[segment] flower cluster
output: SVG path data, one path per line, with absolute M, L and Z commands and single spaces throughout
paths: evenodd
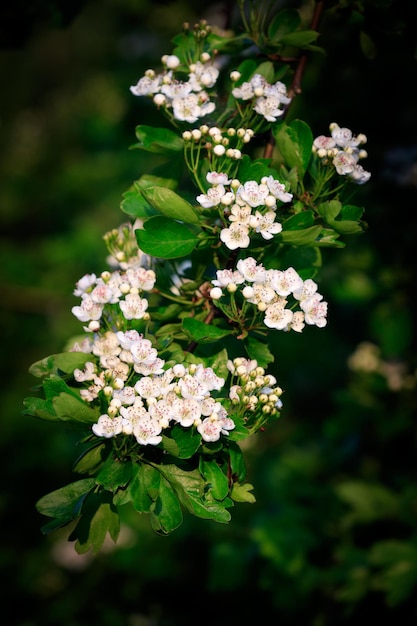
M 215 104 L 211 101 L 207 90 L 215 86 L 219 73 L 213 62 L 209 53 L 203 52 L 198 62 L 191 63 L 187 66 L 182 66 L 179 58 L 175 55 L 166 55 L 162 56 L 163 72 L 157 73 L 152 69 L 148 69 L 143 77 L 141 77 L 136 85 L 130 87 L 131 92 L 137 96 L 147 96 L 152 98 L 155 105 L 169 113 L 177 120 L 192 123 L 215 110 Z M 176 74 L 182 75 L 186 73 L 188 80 L 181 80 Z
M 210 292 L 212 299 L 218 302 L 224 295 L 224 290 L 233 297 L 239 288 L 245 302 L 253 304 L 264 315 L 263 322 L 267 327 L 280 330 L 301 332 L 307 323 L 321 328 L 326 325 L 327 303 L 323 300 L 323 296 L 317 292 L 318 285 L 311 279 L 303 280 L 292 266 L 286 270 L 266 269 L 252 257 L 238 260 L 235 270 L 218 270 L 216 274 L 217 278 L 212 281 L 213 287 Z M 292 296 L 291 308 L 287 308 L 288 300 Z M 295 311 L 291 310 L 298 305 L 301 310 Z
M 265 369 L 259 366 L 257 360 L 238 357 L 228 361 L 227 366 L 232 376 L 229 396 L 235 409 L 241 408 L 245 417 L 244 420 L 249 427 L 254 426 L 257 430 L 268 420 L 268 416 L 273 417 L 279 417 L 279 412 L 282 407 L 281 396 L 283 392 L 276 379 L 273 375 L 265 373 Z
M 155 285 L 156 276 L 154 271 L 140 266 L 132 266 L 123 271 L 104 271 L 98 277 L 94 274 L 88 274 L 82 277 L 76 284 L 74 295 L 81 297 L 81 304 L 73 307 L 71 312 L 82 322 L 89 323 L 85 330 L 96 332 L 102 324 L 111 326 L 114 315 L 120 312 L 125 320 L 142 319 L 147 318 L 148 299 L 140 297 L 143 291 L 151 291 Z M 117 305 L 117 312 L 114 307 L 106 307 L 106 305 Z
M 232 95 L 237 99 L 251 103 L 252 109 L 258 114 L 264 117 L 267 122 L 276 122 L 278 117 L 282 116 L 284 112 L 284 106 L 289 104 L 291 100 L 287 95 L 286 85 L 279 80 L 273 84 L 269 84 L 265 77 L 257 73 L 248 81 L 244 82 L 240 85 L 233 88 Z M 235 71 L 231 73 L 231 80 L 236 83 L 241 77 L 239 72 Z
M 182 137 L 185 142 L 194 146 L 203 147 L 209 151 L 211 150 L 215 156 L 220 157 L 225 156 L 232 159 L 238 160 L 242 158 L 242 149 L 244 145 L 250 142 L 254 135 L 254 130 L 246 128 L 238 128 L 230 127 L 226 129 L 221 129 L 214 126 L 201 125 L 199 128 L 188 130 L 183 132 Z
M 286 203 L 291 201 L 293 195 L 286 191 L 284 184 L 270 176 L 263 177 L 260 184 L 252 180 L 241 183 L 238 179 L 230 180 L 224 173 L 209 172 L 206 177 L 211 186 L 205 194 L 198 195 L 196 200 L 203 208 L 222 207 L 223 217 L 231 224 L 225 223 L 226 227 L 221 230 L 220 239 L 228 249 L 247 248 L 250 244 L 250 234 L 255 233 L 260 234 L 265 241 L 282 231 L 282 225 L 275 221 L 276 216 L 277 202 Z
M 358 184 L 362 184 L 368 181 L 371 175 L 358 162 L 359 160 L 367 157 L 367 152 L 359 147 L 367 142 L 367 137 L 363 134 L 354 135 L 350 129 L 342 127 L 335 123 L 331 123 L 329 127 L 331 136 L 320 135 L 316 137 L 313 143 L 313 153 L 317 155 L 326 164 L 331 163 L 334 167 L 339 175 L 346 176 L 352 181 Z
M 221 391 L 225 381 L 216 375 L 213 369 L 200 364 L 185 366 L 181 363 L 165 369 L 165 361 L 161 359 L 150 341 L 134 330 L 109 332 L 91 342 L 90 350 L 98 360 L 98 365 L 88 360 L 85 367 L 74 371 L 74 378 L 79 383 L 87 383 L 88 387 L 80 390 L 81 398 L 90 403 L 99 398 L 106 401 L 107 409 L 92 427 L 95 436 L 109 438 L 121 434 L 134 436 L 140 445 L 156 445 L 162 441 L 162 431 L 177 424 L 185 428 L 195 426 L 204 441 L 217 441 L 222 434 L 227 435 L 235 426 L 222 404 L 211 395 L 211 391 Z

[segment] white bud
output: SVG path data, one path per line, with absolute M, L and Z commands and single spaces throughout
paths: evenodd
M 223 293 L 220 287 L 213 287 L 210 291 L 210 297 L 214 300 L 218 300 L 222 297 Z
M 230 74 L 230 78 L 233 82 L 237 82 L 240 78 L 241 76 L 240 72 L 236 71 L 232 71 Z

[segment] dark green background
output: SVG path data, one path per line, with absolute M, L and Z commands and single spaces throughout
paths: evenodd
M 357 190 L 356 202 L 365 206 L 369 232 L 348 242 L 345 250 L 326 251 L 318 282 L 329 303 L 329 324 L 325 330 L 309 329 L 303 335 L 279 336 L 275 341 L 277 374 L 285 392 L 282 420 L 247 448 L 248 478 L 255 486 L 257 504 L 236 506 L 228 527 L 188 518 L 180 529 L 165 539 L 152 534 L 145 516 L 129 520 L 117 548 L 110 546 L 95 558 L 76 556 L 64 533 L 45 538 L 34 503 L 40 496 L 75 479 L 70 469 L 76 455 L 73 436 L 65 427 L 21 416 L 22 402 L 36 381 L 26 372 L 33 361 L 60 350 L 80 325 L 71 313 L 73 284 L 84 274 L 105 269 L 104 233 L 124 221 L 119 206 L 122 194 L 148 166 L 147 157 L 128 149 L 135 140 L 134 125 L 159 123 L 154 109 L 128 91 L 148 67 L 156 66 L 185 20 L 191 23 L 202 17 L 221 24 L 228 7 L 224 3 L 205 2 L 203 11 L 190 1 L 106 0 L 18 2 L 0 9 L 1 152 L 0 165 L 2 382 L 1 441 L 1 622 L 7 626 L 157 626 L 246 624 L 261 619 L 283 625 L 335 626 L 387 619 L 406 625 L 416 622 L 417 542 L 416 425 L 415 248 L 417 204 L 416 12 L 413 3 L 384 0 L 330 3 L 319 42 L 328 53 L 312 57 L 305 76 L 304 91 L 291 108 L 291 116 L 303 118 L 317 134 L 326 134 L 332 120 L 368 136 L 366 168 L 372 172 L 371 182 Z M 354 375 L 346 361 L 362 341 L 377 343 L 386 362 L 405 367 L 410 388 L 390 390 L 383 375 Z M 376 54 L 367 59 L 360 48 L 361 31 L 373 39 Z M 379 558 L 374 546 L 388 540 L 393 549 Z M 354 499 L 340 497 L 353 484 Z

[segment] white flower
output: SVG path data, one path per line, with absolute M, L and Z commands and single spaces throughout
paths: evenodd
M 137 96 L 145 96 L 157 93 L 159 91 L 161 79 L 158 75 L 156 78 L 151 78 L 147 76 L 143 76 L 138 82 L 135 86 L 130 86 L 130 92 Z
M 296 299 L 301 301 L 308 298 L 317 292 L 318 286 L 316 282 L 311 279 L 306 279 L 300 288 L 293 290 L 293 294 Z
M 190 374 L 187 374 L 178 381 L 178 387 L 180 390 L 183 398 L 188 399 L 203 400 L 207 392 L 206 386 L 200 382 L 197 378 Z
M 176 69 L 180 64 L 180 59 L 175 55 L 164 55 L 161 60 L 164 65 L 169 69 Z
M 249 225 L 250 218 L 251 214 L 251 207 L 245 204 L 242 206 L 238 204 L 234 204 L 230 210 L 230 214 L 228 218 L 230 222 L 237 222 L 241 224 L 245 224 Z
M 238 188 L 236 195 L 238 202 L 247 203 L 251 207 L 257 207 L 265 204 L 265 198 L 269 195 L 269 191 L 267 186 L 261 183 L 260 185 L 255 181 L 247 181 L 242 185 Z
M 304 311 L 305 317 L 305 322 L 310 325 L 315 325 L 320 328 L 326 326 L 327 322 L 326 316 L 327 314 L 327 302 L 322 301 L 322 296 L 318 294 L 314 295 L 301 301 L 300 304 L 300 308 Z
M 264 323 L 267 327 L 272 328 L 279 330 L 285 330 L 290 325 L 292 321 L 293 313 L 290 309 L 285 309 L 285 301 L 279 301 L 267 307 L 265 312 Z
M 206 194 L 201 194 L 196 197 L 197 202 L 204 208 L 210 208 L 219 205 L 223 196 L 227 193 L 223 184 L 217 184 L 217 185 L 208 189 Z
M 197 427 L 198 432 L 201 434 L 203 440 L 207 442 L 212 442 L 217 441 L 220 437 L 222 429 L 222 423 L 219 421 L 210 417 L 206 417 Z
M 234 250 L 238 248 L 246 248 L 250 245 L 249 230 L 246 225 L 235 222 L 234 221 L 229 228 L 221 230 L 220 237 L 221 241 L 231 250 Z
M 271 211 L 263 215 L 258 211 L 256 211 L 250 222 L 250 226 L 266 240 L 269 240 L 273 238 L 273 235 L 280 233 L 282 230 L 282 225 L 279 223 L 274 221 L 275 219 L 275 213 Z
M 284 112 L 284 110 L 279 108 L 281 101 L 279 97 L 272 95 L 260 97 L 256 100 L 256 104 L 254 108 L 255 112 L 263 116 L 267 121 L 271 122 L 275 122 Z
M 76 306 L 72 307 L 72 312 L 79 321 L 83 322 L 87 322 L 92 320 L 96 321 L 100 319 L 103 311 L 104 305 L 94 302 L 90 296 L 84 296 L 80 306 Z
M 236 285 L 240 284 L 244 282 L 244 278 L 240 272 L 235 270 L 226 269 L 222 270 L 218 270 L 216 273 L 216 279 L 212 280 L 213 285 L 217 287 L 227 287 L 232 284 L 232 285 Z
M 76 287 L 73 293 L 76 296 L 82 296 L 85 292 L 90 292 L 92 288 L 96 283 L 97 278 L 95 274 L 86 274 L 76 283 Z
M 92 429 L 95 434 L 100 437 L 110 438 L 119 434 L 122 432 L 122 419 L 119 415 L 113 418 L 106 414 L 102 414 L 99 418 L 97 423 L 92 426 Z
M 206 176 L 206 180 L 211 184 L 214 185 L 225 185 L 230 183 L 231 182 L 226 173 L 219 173 L 212 171 L 213 172 L 208 172 Z
M 302 287 L 303 281 L 294 268 L 291 267 L 284 271 L 278 270 L 272 270 L 268 276 L 270 285 L 276 292 L 279 296 L 287 296 Z
M 184 427 L 189 427 L 200 422 L 201 412 L 201 403 L 192 398 L 187 399 L 177 398 L 173 404 L 173 419 L 179 423 Z
M 339 151 L 333 158 L 333 165 L 335 166 L 336 170 L 339 175 L 344 175 L 351 174 L 357 165 L 357 157 L 350 153 L 343 151 Z
M 319 135 L 321 136 L 316 137 L 313 142 L 313 148 L 315 151 L 324 150 L 326 154 L 330 150 L 336 146 L 336 143 L 333 137 L 328 137 L 323 135 Z
M 148 300 L 140 298 L 137 294 L 130 293 L 126 295 L 125 300 L 120 301 L 119 305 L 124 317 L 128 320 L 135 319 L 142 319 L 144 316 L 148 307 Z
M 162 428 L 159 422 L 148 415 L 138 418 L 133 428 L 133 433 L 138 443 L 142 445 L 156 445 L 160 443 L 162 439 L 160 435 Z
M 262 178 L 261 183 L 266 184 L 271 194 L 276 198 L 282 202 L 286 203 L 291 201 L 294 195 L 286 191 L 284 184 L 279 181 L 275 179 L 270 174 L 270 176 Z
M 245 280 L 249 282 L 264 282 L 267 275 L 265 269 L 262 264 L 258 265 L 253 257 L 248 257 L 238 261 L 236 266 L 238 271 L 242 274 Z
M 175 97 L 172 102 L 174 116 L 177 120 L 184 121 L 191 123 L 195 122 L 201 115 L 201 109 L 199 105 L 199 100 L 197 94 L 190 94 L 184 97 Z
M 291 329 L 297 332 L 302 332 L 303 328 L 305 327 L 304 318 L 304 313 L 301 311 L 297 311 L 295 312 L 294 312 L 290 326 Z
M 361 165 L 357 164 L 358 165 L 355 165 L 352 171 L 348 174 L 348 178 L 355 182 L 357 184 L 363 184 L 369 180 L 371 176 L 371 173 L 365 170 L 364 169 Z

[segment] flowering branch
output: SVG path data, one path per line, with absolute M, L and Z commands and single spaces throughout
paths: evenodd
M 321 247 L 342 248 L 346 236 L 363 232 L 362 209 L 345 201 L 346 191 L 370 178 L 359 162 L 366 157 L 364 136 L 331 122 L 329 135 L 316 136 L 302 119 L 287 125 L 284 118 L 295 95 L 299 93 L 307 54 L 315 51 L 316 29 L 325 3 L 318 1 L 310 30 L 304 28 L 297 10 L 288 8 L 271 15 L 257 3 L 247 18 L 241 1 L 242 19 L 247 31 L 237 36 L 214 31 L 204 20 L 174 37 L 172 53 L 163 55 L 160 70 L 149 69 L 130 90 L 134 96 L 149 98 L 172 128 L 141 125 L 136 128 L 137 149 L 165 157 L 163 168 L 144 172 L 124 195 L 121 207 L 129 221 L 105 235 L 110 269 L 81 277 L 73 293 L 80 301 L 71 310 L 83 326 L 84 336 L 73 340 L 70 350 L 38 361 L 30 371 L 42 380 L 40 396 L 25 399 L 26 413 L 45 419 L 71 422 L 80 429 L 82 452 L 73 470 L 84 477 L 39 499 L 38 510 L 51 519 L 44 527 L 45 533 L 76 520 L 71 537 L 78 551 L 99 550 L 107 533 L 116 541 L 119 530 L 119 507 L 129 505 L 139 513 L 146 513 L 155 532 L 166 535 L 182 524 L 183 512 L 225 524 L 232 518 L 229 509 L 239 502 L 254 502 L 253 487 L 246 480 L 246 466 L 240 442 L 278 419 L 282 408 L 282 392 L 275 373 L 266 372 L 275 359 L 267 338 L 270 331 L 302 333 L 306 327 L 325 328 L 329 308 L 315 280 L 321 260 Z M 263 141 L 263 156 L 259 159 L 255 139 Z M 272 156 L 279 153 L 280 171 L 274 168 Z M 260 52 L 254 59 L 250 54 L 254 44 Z M 282 60 L 298 58 L 294 72 L 293 63 Z

